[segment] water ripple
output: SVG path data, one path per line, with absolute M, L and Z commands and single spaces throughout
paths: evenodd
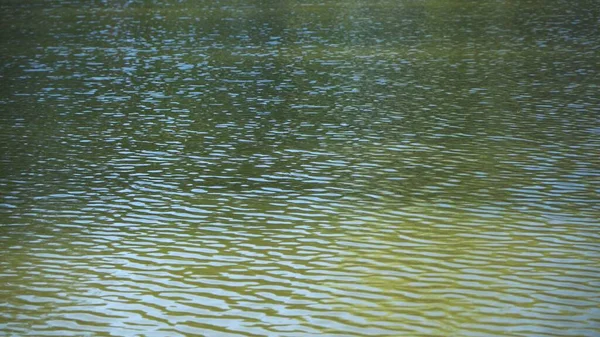
M 0 119 L 0 240 L 2 244 L 0 331 L 9 336 L 147 335 L 152 336 L 413 336 L 594 336 L 600 334 L 600 238 L 598 225 L 600 180 L 597 56 L 597 5 L 585 1 L 575 4 L 555 0 L 544 6 L 519 0 L 508 3 L 456 1 L 452 3 L 397 1 L 279 2 L 226 1 L 193 5 L 185 1 L 145 4 L 134 1 L 75 5 L 62 1 L 1 4 Z

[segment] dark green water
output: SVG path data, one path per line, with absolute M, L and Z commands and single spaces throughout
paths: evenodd
M 596 1 L 336 0 L 112 1 L 0 0 L 0 336 L 600 336 L 600 4 Z

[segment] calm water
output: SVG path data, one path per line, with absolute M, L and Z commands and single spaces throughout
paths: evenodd
M 600 4 L 596 1 L 287 0 L 159 1 L 0 0 L 0 299 L 0 336 L 600 336 Z

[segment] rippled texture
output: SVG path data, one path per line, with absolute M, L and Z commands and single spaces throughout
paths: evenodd
M 600 77 L 600 9 L 597 1 L 471 1 L 461 0 L 301 1 L 235 0 L 213 1 L 0 1 L 0 205 L 1 283 L 0 332 L 9 336 L 600 336 Z

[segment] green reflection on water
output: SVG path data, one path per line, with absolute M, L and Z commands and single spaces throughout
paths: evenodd
M 0 7 L 0 146 L 2 150 L 0 180 L 2 306 L 0 328 L 7 335 L 134 335 L 148 332 L 160 336 L 192 335 L 301 336 L 328 335 L 524 336 L 598 334 L 599 241 L 598 230 L 598 133 L 597 20 L 599 8 L 595 2 L 469 1 L 227 1 L 1 2 Z

